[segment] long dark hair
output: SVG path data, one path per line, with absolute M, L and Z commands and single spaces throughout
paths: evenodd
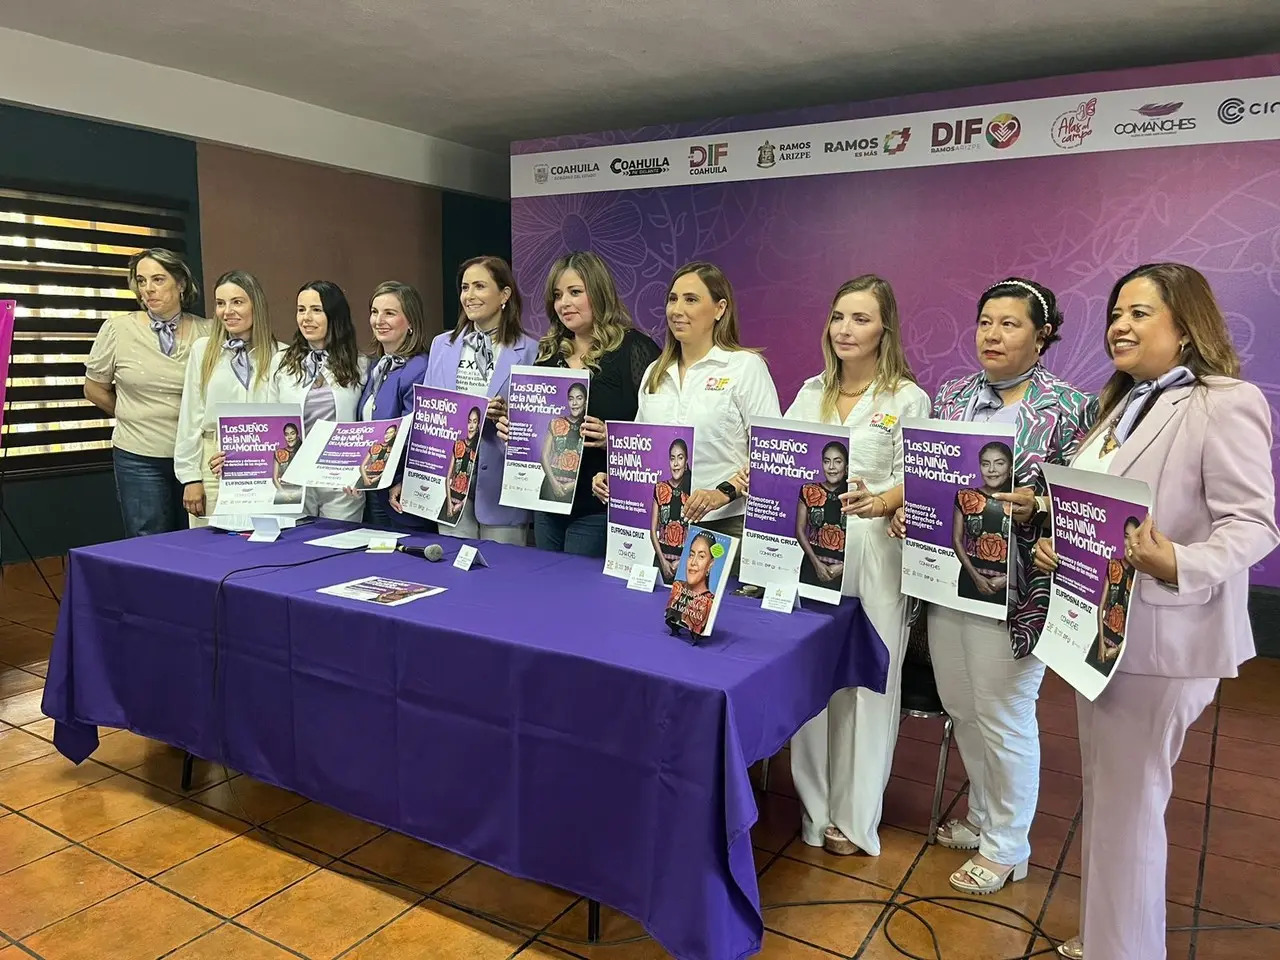
M 310 289 L 318 294 L 327 319 L 327 344 L 329 368 L 337 385 L 346 388 L 360 384 L 357 341 L 348 300 L 339 286 L 331 281 L 318 280 L 306 283 L 298 291 L 298 296 Z M 281 361 L 281 369 L 292 376 L 300 383 L 304 375 L 303 362 L 312 349 L 299 328 L 295 333 Z
M 1014 482 L 1015 464 L 1012 450 L 1008 444 L 1000 441 L 990 441 L 981 448 L 978 455 L 979 464 L 984 455 L 989 451 L 993 451 L 1004 456 L 1008 460 L 1009 464 L 1008 492 L 1012 491 Z
M 511 267 L 505 259 L 490 255 L 484 255 L 469 259 L 460 265 L 457 274 L 456 288 L 460 291 L 465 272 L 472 266 L 481 266 L 488 272 L 498 290 L 510 289 L 510 296 L 503 308 L 494 339 L 499 344 L 505 346 L 515 346 L 525 334 L 522 324 L 523 302 Z M 472 325 L 464 309 L 460 307 L 458 321 L 449 338 L 451 344 L 468 331 Z
M 677 438 L 672 441 L 669 447 L 668 455 L 670 460 L 671 453 L 678 447 L 684 452 L 685 458 L 685 470 L 683 476 L 676 486 L 678 490 L 686 494 L 691 494 L 691 464 L 690 464 L 688 447 L 685 441 L 681 438 Z

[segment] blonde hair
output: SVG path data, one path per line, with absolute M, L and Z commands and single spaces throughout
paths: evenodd
M 137 266 L 144 259 L 152 259 L 162 267 L 174 280 L 180 289 L 180 307 L 184 313 L 193 310 L 198 303 L 200 294 L 199 287 L 188 265 L 178 254 L 163 248 L 149 248 L 138 252 L 131 256 L 128 262 L 128 287 L 138 301 L 140 308 L 146 310 L 137 281 Z
M 559 258 L 549 270 L 544 293 L 545 310 L 550 324 L 548 331 L 539 339 L 537 362 L 543 363 L 557 356 L 566 361 L 572 355 L 574 336 L 562 322 L 555 309 L 555 292 L 562 275 L 569 270 L 575 271 L 581 279 L 589 300 L 593 317 L 592 344 L 582 359 L 583 366 L 598 372 L 601 357 L 619 348 L 627 331 L 633 329 L 633 322 L 618 294 L 615 282 L 605 261 L 593 252 L 577 250 Z
M 260 283 L 255 276 L 243 270 L 232 270 L 220 276 L 214 286 L 215 296 L 217 289 L 226 284 L 236 285 L 245 291 L 249 299 L 252 312 L 249 352 L 253 373 L 253 383 L 260 387 L 268 378 L 273 357 L 280 345 L 272 333 L 267 298 Z M 201 391 L 205 394 L 213 373 L 222 358 L 222 344 L 232 338 L 223 325 L 223 338 L 219 341 L 212 336 L 203 358 L 201 372 Z
M 373 302 L 380 296 L 391 294 L 398 299 L 408 326 L 408 332 L 395 352 L 396 356 L 411 358 L 429 351 L 430 341 L 425 328 L 425 310 L 420 293 L 411 285 L 396 281 L 386 281 L 377 285 L 370 298 L 369 310 L 372 314 Z M 386 352 L 381 342 L 376 341 L 374 358 L 381 358 Z
M 713 345 L 728 351 L 745 351 L 759 353 L 760 351 L 742 346 L 739 339 L 738 320 L 734 296 L 731 284 L 720 268 L 708 262 L 696 261 L 684 265 L 675 272 L 668 287 L 668 297 L 676 282 L 683 276 L 695 274 L 703 281 L 714 301 L 723 301 L 726 305 L 724 312 L 713 326 L 712 339 Z M 661 353 L 653 365 L 649 376 L 644 385 L 645 392 L 652 394 L 657 392 L 662 379 L 668 369 L 680 359 L 680 344 L 667 324 L 666 335 Z
M 1154 284 L 1171 313 L 1175 328 L 1187 338 L 1178 362 L 1192 371 L 1198 383 L 1211 374 L 1238 380 L 1240 372 L 1240 360 L 1218 303 L 1206 278 L 1193 267 L 1174 263 L 1157 263 L 1140 266 L 1119 279 L 1114 286 L 1108 299 L 1104 336 L 1104 348 L 1110 358 L 1112 349 L 1106 333 L 1111 324 L 1111 316 L 1123 287 L 1135 279 L 1146 278 Z M 1099 399 L 1099 426 L 1134 386 L 1134 377 L 1117 370 L 1103 387 Z
M 866 274 L 843 283 L 834 295 L 823 329 L 821 344 L 824 361 L 820 415 L 825 422 L 836 415 L 841 385 L 841 362 L 831 342 L 831 317 L 839 301 L 849 293 L 868 292 L 874 296 L 879 309 L 882 331 L 877 353 L 876 370 L 871 386 L 877 394 L 883 390 L 893 392 L 904 381 L 917 383 L 903 349 L 899 314 L 895 296 L 889 283 L 877 275 Z

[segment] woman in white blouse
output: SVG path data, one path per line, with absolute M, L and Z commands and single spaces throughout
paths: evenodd
M 286 350 L 279 354 L 277 367 L 270 381 L 269 402 L 295 404 L 303 407 L 304 433 L 308 433 L 318 421 L 350 422 L 358 419 L 358 405 L 369 367 L 369 359 L 359 353 L 348 301 L 341 289 L 332 282 L 321 280 L 304 284 L 297 296 L 297 332 Z M 312 488 L 307 490 L 304 511 L 307 515 L 357 522 L 364 512 L 364 494 L 349 495 L 340 490 L 321 490 Z
M 220 276 L 215 286 L 215 311 L 223 334 L 201 338 L 193 345 L 187 364 L 174 455 L 175 476 L 183 485 L 183 503 L 193 527 L 206 525 L 216 506 L 218 480 L 209 464 L 217 449 L 217 407 L 223 403 L 263 403 L 269 400 L 271 375 L 275 366 L 275 357 L 282 346 L 271 333 L 266 297 L 257 279 L 247 272 L 234 270 Z
M 213 329 L 211 321 L 192 313 L 200 299 L 199 288 L 187 264 L 176 254 L 163 248 L 140 251 L 130 259 L 128 284 L 143 310 L 110 317 L 99 330 L 86 363 L 85 398 L 116 420 L 112 436 L 114 474 L 126 537 L 176 531 L 186 525 L 182 488 L 174 474 L 174 451 L 187 358 L 194 343 Z
M 843 856 L 861 851 L 874 856 L 880 853 L 878 833 L 884 791 L 888 783 L 899 721 L 901 665 L 907 642 L 906 599 L 900 592 L 901 542 L 886 536 L 888 519 L 901 503 L 904 462 L 901 425 L 903 417 L 928 417 L 930 398 L 916 383 L 903 351 L 896 300 L 889 284 L 875 275 L 865 275 L 845 283 L 836 292 L 822 337 L 824 372 L 804 382 L 785 417 L 791 419 L 844 426 L 849 429 L 849 491 L 841 496 L 846 522 L 844 594 L 859 597 L 866 615 L 889 651 L 889 670 L 884 695 L 860 687 L 841 690 L 832 697 L 826 710 L 803 727 L 792 741 L 792 776 L 804 809 L 802 835 L 804 842 Z
M 731 284 L 718 267 L 706 262 L 693 262 L 679 269 L 671 280 L 666 305 L 667 335 L 661 355 L 646 370 L 639 393 L 637 422 L 691 426 L 695 429 L 692 469 L 692 491 L 682 513 L 690 522 L 737 538 L 742 536 L 745 502 L 741 475 L 748 461 L 748 428 L 751 418 L 778 418 L 780 413 L 776 389 L 761 354 L 740 345 L 736 308 Z M 596 473 L 592 490 L 602 501 L 608 498 L 607 473 Z

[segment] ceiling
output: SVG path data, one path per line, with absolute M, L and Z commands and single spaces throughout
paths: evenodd
M 202 74 L 495 152 L 517 139 L 701 119 L 1053 75 L 1280 51 L 1279 0 L 1074 0 L 1070 3 L 1023 0 L 697 0 L 159 0 L 1 0 L 0 25 L 97 50 Z

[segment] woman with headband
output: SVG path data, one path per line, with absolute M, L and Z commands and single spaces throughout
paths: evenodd
M 933 417 L 945 420 L 1012 424 L 1015 429 L 1014 490 L 995 496 L 1008 504 L 1016 543 L 1013 583 L 1009 584 L 1004 620 L 930 605 L 927 612 L 930 653 L 943 706 L 954 722 L 956 741 L 970 781 L 967 818 L 949 821 L 938 832 L 938 842 L 948 848 L 978 851 L 949 878 L 952 886 L 963 893 L 988 894 L 1026 876 L 1030 853 L 1029 830 L 1038 803 L 1040 751 L 1036 706 L 1044 665 L 1030 655 L 1046 619 L 1050 580 L 1032 564 L 1032 551 L 1043 523 L 1044 487 L 1040 463 L 1067 464 L 1094 421 L 1095 407 L 1090 398 L 1047 371 L 1040 358 L 1059 337 L 1063 319 L 1051 290 L 1030 280 L 1011 277 L 985 290 L 978 302 L 975 347 L 981 371 L 943 385 L 934 398 Z M 890 532 L 897 537 L 905 534 L 905 514 L 899 508 Z
M 1166 955 L 1166 810 L 1173 791 L 1173 772 L 1189 727 L 1213 700 L 1221 678 L 1238 676 L 1238 666 L 1256 655 L 1249 614 L 1249 570 L 1280 544 L 1275 518 L 1271 409 L 1261 390 L 1240 378 L 1240 362 L 1222 313 L 1204 276 L 1187 265 L 1164 263 L 1140 267 L 1118 280 L 1110 294 L 1104 345 L 1115 371 L 1101 393 L 1099 422 L 1070 464 L 1076 468 L 1144 481 L 1151 488 L 1151 515 L 1125 531 L 1124 561 L 1137 571 L 1122 655 L 1107 687 L 1093 702 L 1077 695 L 1083 786 L 1081 937 L 1059 947 L 1061 956 L 1094 960 L 1162 960 Z M 1035 564 L 1046 573 L 1058 567 L 1050 540 L 1044 538 L 1036 547 Z

